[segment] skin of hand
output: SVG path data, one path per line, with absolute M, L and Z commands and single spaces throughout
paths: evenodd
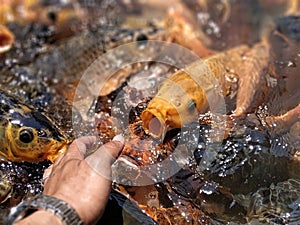
M 67 152 L 59 157 L 52 166 L 51 166 L 44 172 L 50 176 L 45 181 L 43 194 L 53 196 L 69 203 L 77 212 L 85 224 L 91 224 L 97 221 L 102 215 L 106 205 L 111 188 L 111 179 L 110 181 L 111 166 L 123 148 L 123 139 L 119 137 L 108 143 L 100 147 L 97 151 L 90 155 L 85 159 L 84 157 L 87 149 L 95 143 L 96 139 L 97 138 L 88 136 L 76 139 L 69 147 Z M 53 217 L 50 212 L 40 210 L 17 223 L 19 225 L 24 224 L 41 224 L 42 214 L 45 219 L 45 214 Z M 33 220 L 40 219 L 35 223 Z M 58 224 L 63 224 L 57 220 Z

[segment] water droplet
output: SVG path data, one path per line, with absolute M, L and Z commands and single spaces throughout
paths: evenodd
M 296 63 L 292 61 L 289 61 L 287 64 L 288 67 L 296 67 Z
M 150 192 L 149 194 L 149 198 L 154 199 L 156 198 L 156 196 L 155 192 Z
M 179 107 L 181 104 L 180 99 L 179 101 L 176 97 L 176 99 L 171 99 L 171 102 L 177 107 Z

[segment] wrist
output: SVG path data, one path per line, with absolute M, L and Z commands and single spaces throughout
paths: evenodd
M 84 223 L 85 224 L 89 224 L 87 218 L 85 211 L 86 208 L 88 204 L 78 204 L 78 200 L 77 202 L 76 199 L 72 199 L 74 198 L 74 196 L 70 196 L 63 194 L 57 193 L 52 195 L 50 195 L 58 199 L 60 199 L 64 201 L 70 205 L 77 213 L 79 217 Z
M 99 215 L 100 217 L 104 211 L 107 201 L 102 200 L 104 199 L 99 199 L 98 203 L 99 202 L 103 202 L 102 207 L 101 206 L 99 210 L 97 206 L 91 204 L 93 201 L 90 196 L 87 196 L 83 199 L 79 200 L 74 199 L 74 196 L 69 196 L 65 194 L 61 194 L 57 193 L 52 196 L 59 199 L 60 199 L 68 203 L 77 213 L 79 217 L 83 222 L 85 224 L 91 224 L 95 222 L 95 221 L 99 219 Z M 97 208 L 97 214 L 93 213 L 95 208 Z M 108 196 L 104 198 L 108 198 Z
M 29 216 L 25 218 L 14 223 L 12 224 L 17 225 L 50 225 L 48 224 L 57 225 L 66 225 L 58 216 L 48 211 L 44 210 L 38 210 Z
M 38 195 L 22 202 L 17 206 L 11 209 L 11 212 L 8 219 L 8 224 L 12 224 L 17 221 L 24 222 L 20 224 L 40 224 L 40 222 L 44 220 L 38 221 L 42 214 L 47 216 L 47 221 L 50 214 L 50 217 L 59 224 L 66 224 L 64 225 L 74 224 L 83 225 L 83 222 L 76 211 L 71 205 L 64 201 L 60 199 L 51 196 L 43 195 Z M 61 222 L 57 221 L 60 218 Z M 47 223 L 42 222 L 46 225 Z
M 86 224 L 91 224 L 97 221 L 104 211 L 109 195 L 111 187 L 111 181 L 104 178 L 98 174 L 90 171 L 83 174 L 88 174 L 88 178 L 82 177 L 77 177 L 76 180 L 85 180 L 84 183 L 87 184 L 92 184 L 95 180 L 101 184 L 101 188 L 97 188 L 96 184 L 93 189 L 92 187 L 86 188 L 90 191 L 84 191 L 82 185 L 75 186 L 72 190 L 68 186 L 54 191 L 44 190 L 44 194 L 47 194 L 64 201 L 68 203 L 78 214 L 82 221 Z M 91 169 L 88 167 L 89 171 Z M 80 195 L 77 194 L 80 193 Z

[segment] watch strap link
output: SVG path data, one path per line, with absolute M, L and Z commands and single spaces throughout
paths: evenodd
M 47 211 L 51 212 L 59 217 L 65 224 L 70 225 L 82 225 L 84 224 L 75 210 L 71 205 L 64 201 L 54 197 L 45 195 L 38 195 L 30 199 L 24 201 L 17 206 L 11 209 L 11 211 L 8 220 L 8 224 L 13 224 L 13 222 L 17 219 L 18 219 L 21 214 L 25 213 L 25 216 L 29 212 L 34 210 L 43 209 Z

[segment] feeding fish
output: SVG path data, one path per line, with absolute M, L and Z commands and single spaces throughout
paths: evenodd
M 220 95 L 225 96 L 229 94 L 231 90 L 226 83 L 226 76 L 232 74 L 239 79 L 239 89 L 237 95 L 237 103 L 235 115 L 239 116 L 250 111 L 250 107 L 254 107 L 253 102 L 256 101 L 256 87 L 261 80 L 262 71 L 268 67 L 269 63 L 269 48 L 268 44 L 262 42 L 253 46 L 252 48 L 245 45 L 239 46 L 221 53 L 216 54 L 203 60 L 199 60 L 189 65 L 186 69 L 176 72 L 163 82 L 155 97 L 150 102 L 146 110 L 142 112 L 143 127 L 145 131 L 155 137 L 160 137 L 164 138 L 165 133 L 169 130 L 175 128 L 179 128 L 183 125 L 196 120 L 199 113 L 204 112 L 210 107 L 212 102 L 208 100 L 210 93 L 216 89 L 220 89 Z M 241 87 L 244 94 L 241 94 Z

